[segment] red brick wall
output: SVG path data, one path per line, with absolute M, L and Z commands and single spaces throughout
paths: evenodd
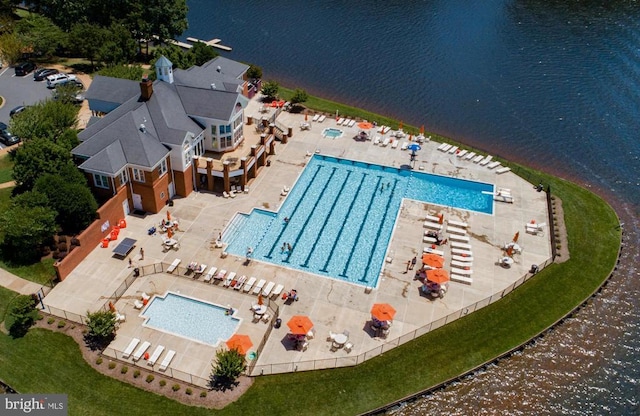
M 63 260 L 54 264 L 58 278 L 63 281 L 81 262 L 92 251 L 99 245 L 103 238 L 109 234 L 113 226 L 118 224 L 119 220 L 124 218 L 124 214 L 122 206 L 123 202 L 127 199 L 127 187 L 121 187 L 117 194 L 98 209 L 98 219 L 91 224 L 77 237 L 80 242 L 80 246 L 71 251 Z M 106 231 L 102 232 L 101 227 L 108 219 L 110 226 Z M 105 250 L 112 250 L 115 242 L 110 244 L 110 248 L 105 248 Z
M 192 172 L 194 167 L 193 162 L 185 172 L 174 171 L 175 186 L 175 190 L 177 195 L 185 197 L 189 195 L 193 190 L 193 176 Z

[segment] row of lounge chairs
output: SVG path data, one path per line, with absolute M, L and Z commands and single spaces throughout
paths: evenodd
M 348 127 L 352 127 L 355 125 L 356 121 L 357 120 L 346 118 L 338 118 L 336 122 L 338 126 L 339 125 L 340 125 Z
M 322 123 L 326 118 L 326 116 L 325 115 L 315 114 L 313 118 L 312 119 L 313 122 L 318 122 Z
M 454 154 L 459 158 L 473 162 L 481 166 L 485 166 L 491 170 L 496 169 L 496 173 L 499 174 L 505 173 L 511 170 L 509 167 L 502 167 L 499 161 L 494 161 L 492 155 L 481 155 L 474 152 L 459 148 L 458 146 L 446 143 L 443 143 L 436 149 L 445 153 Z
M 147 360 L 147 364 L 150 366 L 154 366 L 157 361 L 165 350 L 165 346 L 158 345 L 150 356 L 148 356 L 147 351 L 151 345 L 150 342 L 146 341 L 139 345 L 141 339 L 133 338 L 124 351 L 122 357 L 126 359 L 131 357 L 134 362 L 139 361 L 144 355 Z M 159 367 L 159 371 L 165 371 L 170 364 L 176 353 L 174 350 L 169 350 L 165 356 Z

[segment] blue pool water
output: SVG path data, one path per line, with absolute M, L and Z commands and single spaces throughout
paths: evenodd
M 322 133 L 323 137 L 327 138 L 331 138 L 334 139 L 342 136 L 343 135 L 343 131 L 339 129 L 331 128 L 325 128 Z
M 225 341 L 235 333 L 240 323 L 239 319 L 226 315 L 226 308 L 170 292 L 164 297 L 155 296 L 140 315 L 147 318 L 142 325 L 215 346 L 221 341 Z
M 484 213 L 492 215 L 493 205 L 492 196 L 483 192 L 493 192 L 493 185 L 320 155 L 314 155 L 277 213 L 254 208 L 250 215 L 237 214 L 226 229 L 223 238 L 228 243 L 227 252 L 244 257 L 248 247 L 252 247 L 254 259 L 337 279 L 368 287 L 376 287 L 383 262 L 402 200 L 406 198 Z

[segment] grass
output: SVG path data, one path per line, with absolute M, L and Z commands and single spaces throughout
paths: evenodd
M 24 279 L 43 285 L 49 284 L 52 279 L 56 276 L 53 266 L 54 260 L 52 259 L 46 259 L 38 263 L 29 265 L 19 266 L 13 265 L 0 260 L 0 268 Z
M 4 153 L 6 154 L 0 156 L 0 183 L 4 183 L 13 181 L 12 175 L 13 163 L 8 153 Z
M 81 359 L 79 347 L 67 336 L 42 330 L 33 330 L 23 339 L 14 340 L 5 335 L 0 335 L 0 373 L 5 381 L 20 392 L 63 392 L 69 394 L 71 414 L 107 415 L 116 414 L 144 415 L 149 414 L 218 414 L 222 415 L 249 414 L 299 414 L 299 408 L 288 406 L 292 397 L 304 397 L 305 413 L 317 415 L 352 415 L 379 406 L 454 377 L 489 360 L 528 340 L 565 315 L 593 293 L 610 272 L 616 261 L 620 239 L 615 212 L 599 197 L 576 185 L 530 170 L 531 175 L 542 178 L 563 201 L 572 259 L 564 263 L 552 265 L 502 300 L 357 367 L 331 370 L 258 377 L 250 390 L 236 402 L 219 411 L 184 406 L 163 397 L 148 393 L 97 373 Z M 0 310 L 6 307 L 12 292 L 0 289 Z

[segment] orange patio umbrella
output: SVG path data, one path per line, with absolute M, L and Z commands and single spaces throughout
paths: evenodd
M 305 111 L 305 119 L 304 117 L 305 121 L 308 121 L 308 114 L 306 109 Z
M 378 303 L 374 304 L 371 310 L 371 315 L 375 318 L 380 321 L 387 321 L 392 320 L 395 315 L 396 311 L 392 306 L 387 303 Z
M 399 128 L 397 129 L 402 130 L 403 126 L 403 122 L 401 120 L 399 123 Z
M 420 130 L 420 134 L 424 134 L 425 129 L 423 124 L 422 126 L 421 124 Z
M 230 350 L 236 349 L 241 355 L 245 355 L 248 351 L 253 345 L 253 344 L 249 336 L 245 335 L 235 334 L 225 342 Z
M 167 231 L 167 236 L 168 238 L 172 238 L 173 234 L 172 228 L 168 228 Z
M 510 257 L 512 257 L 513 256 L 514 248 L 512 245 L 510 245 L 507 247 L 506 254 Z
M 422 263 L 429 266 L 433 268 L 442 268 L 444 265 L 444 259 L 443 257 L 436 254 L 428 253 L 422 255 Z
M 519 236 L 519 232 L 520 231 L 516 232 L 513 238 L 513 241 L 514 243 L 518 241 Z
M 362 130 L 367 130 L 373 128 L 373 124 L 369 122 L 361 122 L 357 124 L 359 128 L 364 129 Z
M 313 324 L 309 317 L 302 315 L 296 315 L 289 320 L 287 324 L 292 334 L 299 335 L 305 335 L 313 328 Z
M 167 216 L 167 220 L 169 221 L 171 220 L 171 216 L 170 211 L 167 211 L 167 215 L 165 216 Z
M 258 305 L 263 305 L 263 298 L 262 294 L 259 294 L 258 299 Z
M 439 224 L 443 224 L 444 220 L 444 216 L 441 212 L 439 215 L 438 213 L 438 218 L 439 218 L 438 222 Z
M 449 275 L 447 271 L 443 269 L 433 269 L 431 270 L 427 270 L 426 274 L 427 276 L 427 280 L 431 281 L 432 282 L 441 284 L 446 282 L 450 280 Z

